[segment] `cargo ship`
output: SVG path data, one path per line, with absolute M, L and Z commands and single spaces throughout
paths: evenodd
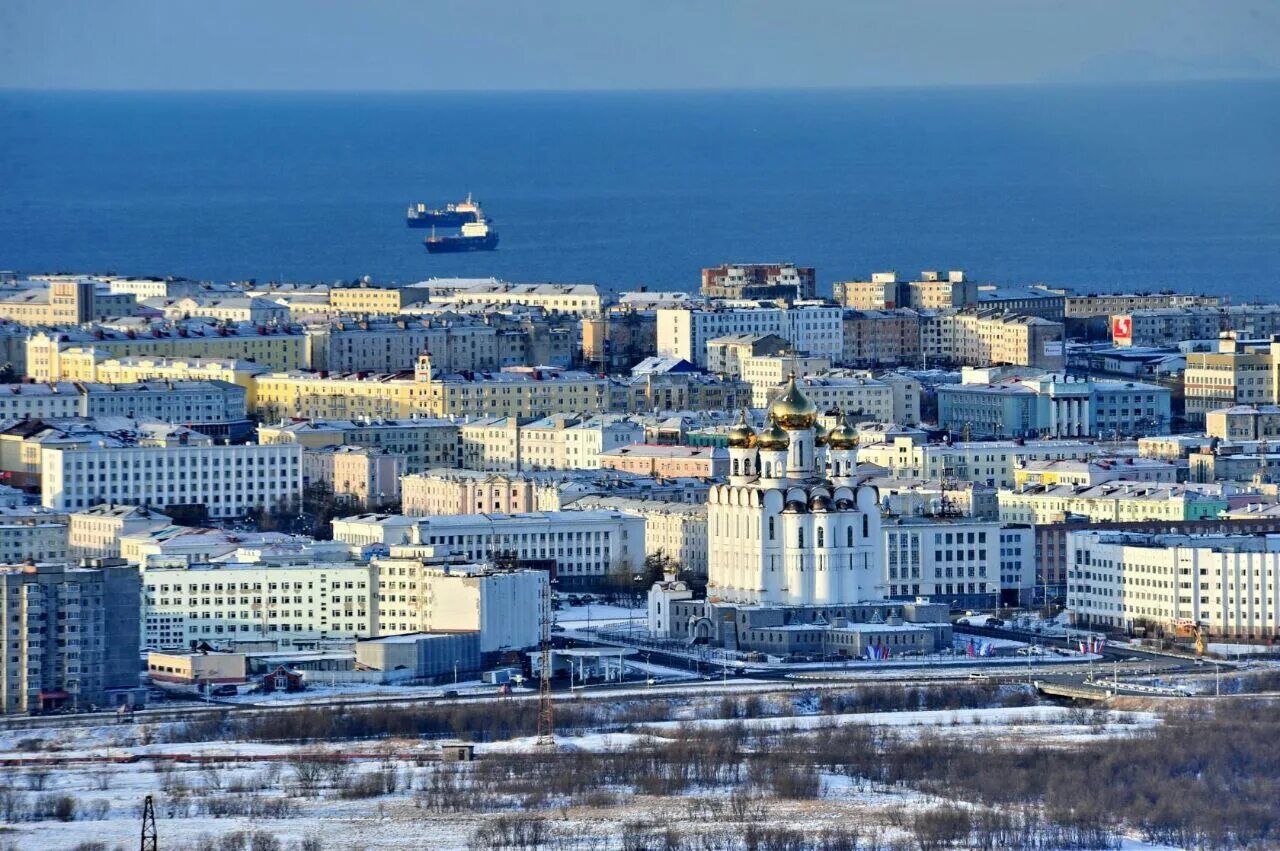
M 465 201 L 449 204 L 443 209 L 429 209 L 425 203 L 416 203 L 408 208 L 406 217 L 407 226 L 411 228 L 436 227 L 460 227 L 465 224 L 480 221 L 483 217 L 479 202 L 473 200 L 469 192 Z
M 428 253 L 452 253 L 472 251 L 484 251 L 496 249 L 498 242 L 498 233 L 490 228 L 488 224 L 482 217 L 476 221 L 463 224 L 459 235 L 437 236 L 434 231 L 424 242 Z

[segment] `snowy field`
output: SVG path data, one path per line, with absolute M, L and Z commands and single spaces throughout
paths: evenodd
M 21 806 L 39 808 L 65 797 L 75 800 L 73 820 L 19 821 L 0 834 L 0 848 L 73 850 L 87 841 L 104 842 L 107 850 L 136 848 L 140 805 L 146 795 L 155 795 L 161 848 L 201 851 L 203 838 L 259 831 L 274 835 L 283 851 L 369 849 L 467 849 L 474 830 L 503 815 L 499 812 L 438 813 L 424 803 L 438 773 L 458 769 L 435 762 L 436 744 L 415 739 L 350 742 L 318 749 L 276 744 L 223 741 L 171 744 L 145 740 L 165 731 L 119 724 L 68 732 L 8 733 L 0 741 L 0 757 L 139 758 L 126 764 L 83 763 L 45 768 L 6 768 L 8 791 L 0 796 L 0 815 L 11 797 Z M 712 729 L 730 724 L 778 732 L 815 730 L 848 725 L 891 728 L 903 735 L 984 736 L 1068 745 L 1075 741 L 1131 735 L 1159 721 L 1153 713 L 1086 712 L 1051 706 L 829 715 L 808 714 L 723 721 L 706 718 L 706 708 L 694 705 L 683 720 L 634 725 L 627 731 L 557 737 L 559 750 L 611 753 L 668 741 L 693 726 Z M 895 818 L 936 805 L 935 799 L 909 790 L 882 787 L 823 771 L 817 800 L 768 802 L 766 820 L 786 825 L 860 824 L 891 837 Z M 596 836 L 601 850 L 614 848 L 624 824 L 641 816 L 660 822 L 687 823 L 700 796 L 628 796 L 595 805 L 572 803 L 545 812 L 556 826 Z M 535 752 L 534 738 L 480 744 L 477 764 Z M 252 761 L 199 764 L 166 761 L 159 756 L 178 753 Z M 320 758 L 339 749 L 351 758 L 340 763 Z M 774 698 L 792 706 L 791 695 Z M 1152 847 L 1130 842 L 1129 849 Z

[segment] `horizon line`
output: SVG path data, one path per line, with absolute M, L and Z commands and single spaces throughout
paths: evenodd
M 828 93 L 870 91 L 897 91 L 957 89 L 1090 88 L 1239 83 L 1280 83 L 1280 74 L 1260 75 L 1163 79 L 1074 80 L 1043 80 L 984 82 L 876 83 L 840 85 L 641 87 L 596 88 L 586 87 L 484 88 L 310 88 L 209 87 L 172 88 L 154 87 L 127 88 L 0 86 L 0 94 L 188 94 L 339 95 L 354 94 L 377 95 L 447 95 L 650 94 L 733 94 Z

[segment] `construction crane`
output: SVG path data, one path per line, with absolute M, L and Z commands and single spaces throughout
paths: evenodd
M 145 798 L 141 832 L 141 851 L 159 851 L 158 840 L 152 796 L 148 795 Z
M 540 603 L 540 640 L 541 666 L 539 692 L 537 746 L 544 748 L 554 748 L 554 727 L 553 706 L 551 698 L 551 626 L 553 607 L 550 572 L 548 572 L 547 582 L 543 585 Z

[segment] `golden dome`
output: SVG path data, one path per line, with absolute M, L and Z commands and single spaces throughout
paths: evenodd
M 831 431 L 829 438 L 830 447 L 834 450 L 849 450 L 857 448 L 859 441 L 858 433 L 849 423 L 847 418 L 842 418 L 840 425 Z
M 757 443 L 757 434 L 747 422 L 745 416 L 745 412 L 741 412 L 738 420 L 731 428 L 728 433 L 728 447 L 733 448 L 754 448 Z
M 820 422 L 815 422 L 814 426 L 815 446 L 820 447 L 827 446 L 829 439 L 829 433 L 827 428 Z
M 797 385 L 794 373 L 792 373 L 783 391 L 772 403 L 769 409 L 770 415 L 775 417 L 782 428 L 789 431 L 809 429 L 814 426 L 818 413 L 817 407 L 806 397 Z
M 789 447 L 790 439 L 786 432 L 779 425 L 775 416 L 771 413 L 769 417 L 769 425 L 759 434 L 757 445 L 759 449 L 763 451 L 779 450 L 786 451 Z

